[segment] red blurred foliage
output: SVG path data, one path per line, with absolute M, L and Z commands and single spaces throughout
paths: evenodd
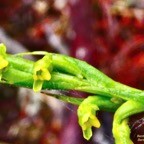
M 4 0 L 0 0 L 0 26 L 14 39 L 18 41 L 28 48 L 30 51 L 37 50 L 46 50 L 52 52 L 58 52 L 48 40 L 52 33 L 60 37 L 65 44 L 69 46 L 69 54 L 74 57 L 88 62 L 108 75 L 112 78 L 120 82 L 137 88 L 144 89 L 144 17 L 137 17 L 138 13 L 143 13 L 143 9 L 136 7 L 136 5 L 130 5 L 127 7 L 123 7 L 123 10 L 119 9 L 117 5 L 114 8 L 115 0 L 90 0 L 82 1 L 84 0 L 68 1 L 68 2 L 63 9 L 57 9 L 54 5 L 55 0 L 47 1 L 49 0 L 44 0 L 48 6 L 43 13 L 40 13 L 34 5 L 39 1 L 30 0 L 26 1 L 10 0 L 12 1 Z M 65 126 L 63 130 L 63 133 L 59 139 L 60 128 L 56 129 L 55 127 L 47 127 L 41 126 L 41 135 L 37 141 L 42 144 L 51 143 L 59 144 L 60 143 L 58 139 L 65 141 L 64 136 L 68 131 L 73 129 L 73 133 L 79 130 L 77 126 L 72 126 L 76 124 L 69 121 L 67 131 Z M 138 115 L 130 119 L 130 125 L 132 128 L 132 132 L 131 136 L 135 144 L 139 144 L 137 137 L 135 137 L 135 130 L 141 130 L 136 134 L 140 134 L 144 133 L 142 121 L 138 128 L 135 124 L 142 115 Z M 44 115 L 37 116 L 32 120 L 28 119 L 30 127 L 37 127 L 35 121 L 42 121 L 43 125 L 47 125 L 50 123 L 43 120 L 47 112 L 46 110 Z M 22 119 L 26 117 L 23 110 L 18 109 L 15 116 L 16 121 L 18 116 Z M 12 141 L 16 138 L 10 138 L 7 136 L 3 136 L 6 138 L 0 138 L 2 140 Z M 85 142 L 80 136 L 81 143 Z M 69 15 L 65 14 L 68 10 Z M 52 26 L 56 24 L 56 28 Z M 0 112 L 4 112 L 3 108 Z M 70 118 L 75 119 L 71 115 Z M 48 138 L 52 136 L 52 140 Z M 48 28 L 49 32 L 46 28 Z

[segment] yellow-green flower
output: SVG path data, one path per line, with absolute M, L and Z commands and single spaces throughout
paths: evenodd
M 3 68 L 7 67 L 8 63 L 7 59 L 6 61 L 4 57 L 0 55 L 0 70 L 5 69 Z
M 2 77 L 2 70 L 8 66 L 8 62 L 5 58 L 6 54 L 6 46 L 4 44 L 0 44 L 0 81 Z
M 35 63 L 34 67 L 33 80 L 34 78 L 33 90 L 36 92 L 40 91 L 42 87 L 43 83 L 45 80 L 49 80 L 51 79 L 51 75 L 50 72 L 52 69 L 52 55 L 48 54 L 46 55 L 41 59 L 36 62 Z
M 2 43 L 0 43 L 0 55 L 4 57 L 6 56 L 6 46 Z
M 92 127 L 100 128 L 98 127 L 100 127 L 100 123 L 96 116 L 96 111 L 99 110 L 98 106 L 90 103 L 83 103 L 79 106 L 78 111 L 78 113 L 79 123 L 82 129 L 84 138 L 88 140 L 91 138 L 92 134 Z

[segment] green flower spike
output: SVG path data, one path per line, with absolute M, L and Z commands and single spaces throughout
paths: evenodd
M 6 67 L 8 66 L 8 62 L 5 58 L 6 54 L 6 46 L 5 45 L 1 43 L 0 46 L 0 81 L 2 77 L 2 70 Z
M 79 125 L 81 126 L 83 133 L 84 138 L 88 140 L 91 138 L 92 134 L 92 126 L 96 127 L 97 128 L 101 127 L 100 126 L 100 123 L 96 116 L 96 111 L 99 110 L 98 106 L 90 103 L 85 103 L 85 101 L 83 101 L 80 106 L 79 105 L 78 111 Z
M 45 80 L 49 80 L 51 79 L 51 75 L 50 72 L 52 69 L 52 55 L 50 54 L 45 55 L 42 59 L 41 59 L 36 62 L 35 61 L 34 67 L 33 80 L 34 78 L 33 90 L 36 92 L 40 91 L 42 88 L 43 83 Z

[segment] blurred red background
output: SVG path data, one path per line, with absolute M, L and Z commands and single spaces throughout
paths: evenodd
M 144 1 L 142 0 L 135 1 L 117 0 L 88 0 L 86 1 L 80 0 L 12 0 L 0 0 L 0 42 L 6 43 L 9 53 L 16 53 L 26 51 L 43 50 L 72 56 L 85 61 L 99 69 L 115 80 L 133 87 L 141 89 L 144 89 L 144 7 Z M 54 105 L 50 105 L 50 102 L 45 103 L 45 96 L 41 96 L 37 99 L 34 93 L 21 89 L 0 85 L 0 138 L 0 142 L 19 144 L 29 144 L 27 143 L 44 144 L 97 144 L 114 143 L 111 132 L 112 119 L 113 114 L 103 112 L 98 114 L 103 126 L 100 130 L 96 130 L 92 140 L 88 142 L 83 139 L 81 130 L 77 123 L 76 107 L 52 100 Z M 142 116 L 143 114 L 132 116 L 129 123 L 132 131 L 131 137 L 135 144 L 142 144 L 138 136 L 144 134 L 143 125 L 144 121 Z M 71 95 L 80 96 L 81 97 L 86 95 L 84 93 L 74 92 L 72 90 Z M 60 113 L 56 112 L 55 107 L 55 101 L 61 110 Z

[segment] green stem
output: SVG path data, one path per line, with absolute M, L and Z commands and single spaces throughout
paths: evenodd
M 42 93 L 55 98 L 63 101 L 71 104 L 80 105 L 81 103 L 84 99 L 85 98 L 77 98 L 64 95 L 60 94 L 53 94 L 47 91 L 44 90 L 40 92 Z
M 138 102 L 137 102 L 130 100 L 121 105 L 115 113 L 113 123 L 113 135 L 116 141 L 116 144 L 132 144 L 132 141 L 130 139 L 130 130 L 128 124 L 128 117 L 130 116 L 144 111 L 144 105 Z
M 117 97 L 121 98 L 125 100 L 134 100 L 143 103 L 144 101 L 144 91 L 132 88 L 114 81 L 95 68 L 91 66 L 85 62 L 72 58 L 68 56 L 64 56 L 59 54 L 52 54 L 52 61 L 54 69 L 53 70 L 51 74 L 53 78 L 49 81 L 45 81 L 43 85 L 43 89 L 62 89 L 66 90 L 70 89 L 83 91 L 104 96 L 113 97 Z M 8 68 L 7 66 L 7 71 L 3 72 L 3 79 L 7 80 L 7 83 L 10 83 L 19 86 L 32 88 L 33 83 L 33 79 L 32 76 L 33 72 L 34 62 L 30 60 L 27 60 L 19 56 L 6 55 L 6 60 L 8 60 L 9 64 Z M 32 52 L 33 55 L 34 54 L 47 54 L 47 52 Z
M 85 86 L 90 84 L 85 81 L 85 80 L 77 78 L 78 77 L 71 76 L 64 74 L 59 73 L 57 72 L 53 72 L 52 74 L 51 72 L 52 79 L 48 81 L 44 81 L 44 83 L 42 89 L 52 89 L 63 90 L 76 89 L 76 87 L 80 87 Z M 11 67 L 10 67 L 4 72 L 3 73 L 2 77 L 4 81 L 8 84 L 12 84 L 16 86 L 23 87 L 31 88 L 32 90 L 34 79 L 33 81 L 33 77 L 31 73 L 29 73 L 15 69 Z
M 88 96 L 88 98 L 84 99 L 86 98 L 77 98 L 64 95 L 60 94 L 53 94 L 50 92 L 44 90 L 40 92 L 42 92 L 42 93 L 47 95 L 50 96 L 54 97 L 58 99 L 66 102 L 69 103 L 77 105 L 79 105 L 85 100 L 87 100 L 87 102 L 93 104 L 97 105 L 100 109 L 100 110 L 104 111 L 115 112 L 117 109 L 122 103 L 123 102 L 117 103 L 113 103 L 110 98 L 98 96 L 97 94 L 97 96 L 93 95 L 94 96 Z
M 88 96 L 85 100 L 85 104 L 86 102 L 88 106 L 88 104 L 93 104 L 98 106 L 100 110 L 105 111 L 111 112 L 115 112 L 118 108 L 119 107 L 121 106 L 123 102 L 121 101 L 116 103 L 112 102 L 111 98 L 107 97 L 105 97 L 97 95 L 92 95 L 94 96 Z
M 113 97 L 117 97 L 121 98 L 125 100 L 131 100 L 139 102 L 143 104 L 144 104 L 144 91 L 142 90 L 141 90 L 134 88 L 131 87 L 120 83 L 119 82 L 115 82 L 112 88 L 109 89 L 111 94 L 112 93 L 113 93 Z

